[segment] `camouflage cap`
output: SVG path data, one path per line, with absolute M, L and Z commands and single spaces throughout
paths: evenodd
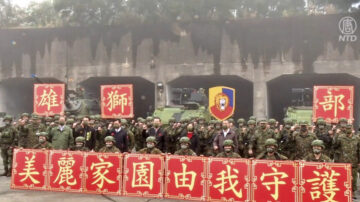
M 230 146 L 234 147 L 234 144 L 232 140 L 228 139 L 224 141 L 223 144 L 224 148 L 226 146 Z
M 115 143 L 115 140 L 113 136 L 106 136 L 105 138 L 105 142 L 109 142 L 110 141 Z
M 190 143 L 190 139 L 187 137 L 184 137 L 180 138 L 180 144 L 185 143 L 191 144 Z
M 272 138 L 270 138 L 266 140 L 265 143 L 265 147 L 268 146 L 276 146 L 277 148 L 278 145 L 276 140 Z
M 314 140 L 313 142 L 312 140 L 311 146 L 319 146 L 323 148 L 324 150 L 325 147 L 324 142 L 321 140 Z
M 147 143 L 150 142 L 156 143 L 156 138 L 154 136 L 150 136 L 146 138 L 146 141 Z
M 3 121 L 8 121 L 6 120 L 12 121 L 13 119 L 14 118 L 10 115 L 6 115 L 3 119 Z
M 85 142 L 85 138 L 81 136 L 80 136 L 76 138 L 75 141 L 76 142 Z

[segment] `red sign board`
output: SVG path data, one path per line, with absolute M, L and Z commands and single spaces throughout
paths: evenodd
M 86 173 L 85 177 L 84 190 L 83 192 L 87 193 L 98 194 L 117 195 L 121 195 L 122 179 L 122 155 L 110 153 L 105 153 L 85 152 L 85 173 Z
M 251 161 L 247 159 L 218 158 L 208 158 L 208 173 L 207 196 L 208 194 L 207 200 L 212 201 L 250 201 L 250 169 Z
M 49 182 L 50 190 L 53 191 L 79 192 L 82 192 L 83 176 L 84 164 L 83 166 L 84 160 L 84 152 L 72 152 L 56 150 L 51 150 L 49 157 Z
M 34 101 L 33 103 L 34 113 L 38 115 L 47 116 L 52 116 L 56 114 L 62 114 L 64 110 L 65 90 L 65 85 L 63 84 L 34 84 Z
M 354 87 L 352 86 L 314 86 L 313 95 L 313 121 L 315 122 L 317 118 L 322 117 L 328 122 L 334 123 L 338 122 L 340 118 L 346 118 L 349 120 L 353 121 L 353 117 Z
M 129 154 L 124 157 L 123 194 L 125 196 L 147 197 L 156 198 L 163 198 L 163 189 L 164 167 L 164 155 L 153 155 L 133 154 Z
M 47 189 L 46 177 L 48 176 L 47 168 L 48 162 L 48 151 L 38 150 L 24 149 L 18 150 L 20 149 L 15 149 L 13 155 L 12 177 L 11 180 L 11 188 L 16 189 L 22 189 L 43 190 Z
M 298 177 L 297 166 L 297 162 L 293 161 L 280 161 L 258 160 L 252 160 L 252 178 L 251 180 L 252 184 L 251 201 L 255 202 L 268 201 L 297 201 L 298 194 L 297 183 Z
M 352 201 L 352 192 L 351 169 L 351 164 L 328 163 L 306 162 L 299 162 L 299 166 L 300 202 L 315 201 L 335 201 L 348 202 Z
M 133 85 L 131 84 L 126 84 L 122 85 L 102 85 L 101 88 L 101 112 L 102 118 L 132 118 L 134 117 L 133 108 Z
M 165 180 L 165 198 L 186 200 L 205 201 L 206 193 L 206 178 L 207 174 L 206 169 L 207 158 L 203 157 L 182 156 L 168 155 L 166 157 Z

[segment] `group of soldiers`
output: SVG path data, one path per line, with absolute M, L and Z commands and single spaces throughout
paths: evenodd
M 54 149 L 63 150 L 83 151 L 154 154 L 168 153 L 178 155 L 189 155 L 194 156 L 199 155 L 232 158 L 250 158 L 274 160 L 300 160 L 320 162 L 329 162 L 348 163 L 352 164 L 353 178 L 353 191 L 356 190 L 357 175 L 360 151 L 360 138 L 353 129 L 353 125 L 344 118 L 340 119 L 338 124 L 330 124 L 320 117 L 313 125 L 303 121 L 298 122 L 287 118 L 283 120 L 284 125 L 273 119 L 250 117 L 248 121 L 242 118 L 235 120 L 231 118 L 223 121 L 212 120 L 208 121 L 200 117 L 187 118 L 178 121 L 172 118 L 167 124 L 162 124 L 161 119 L 157 117 L 138 118 L 134 120 L 116 120 L 102 119 L 100 115 L 85 116 L 63 115 L 56 115 L 52 117 L 41 117 L 35 114 L 22 113 L 20 119 L 16 120 L 7 115 L 3 118 L 4 126 L 0 128 L 0 137 L 1 153 L 5 171 L 2 175 L 11 176 L 12 154 L 14 148 Z

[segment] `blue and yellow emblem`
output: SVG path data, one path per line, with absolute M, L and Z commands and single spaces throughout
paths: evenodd
M 232 116 L 234 112 L 235 108 L 235 89 L 223 86 L 216 86 L 218 87 L 213 87 L 209 89 L 209 110 L 212 115 L 213 116 L 217 119 L 220 120 L 224 120 Z

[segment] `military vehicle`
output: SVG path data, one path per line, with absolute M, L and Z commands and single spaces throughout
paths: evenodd
M 292 91 L 292 106 L 289 106 L 285 111 L 285 117 L 294 120 L 296 120 L 297 122 L 302 121 L 307 121 L 308 123 L 312 123 L 312 103 L 313 93 L 312 89 L 308 88 L 293 88 Z
M 207 121 L 211 120 L 211 115 L 208 110 L 208 99 L 205 94 L 205 90 L 201 88 L 198 90 L 191 88 L 174 88 L 171 92 L 171 105 L 163 107 L 159 107 L 154 111 L 153 116 L 160 117 L 163 123 L 167 125 L 169 118 L 174 118 L 179 121 L 185 118 L 199 117 L 203 118 Z
M 85 94 L 83 89 L 78 87 L 75 91 L 71 90 L 67 90 L 66 93 L 65 108 L 65 112 L 70 112 L 70 114 L 77 115 L 81 115 L 98 114 L 100 111 L 100 107 L 99 100 L 98 100 L 92 97 L 95 97 L 90 95 Z

